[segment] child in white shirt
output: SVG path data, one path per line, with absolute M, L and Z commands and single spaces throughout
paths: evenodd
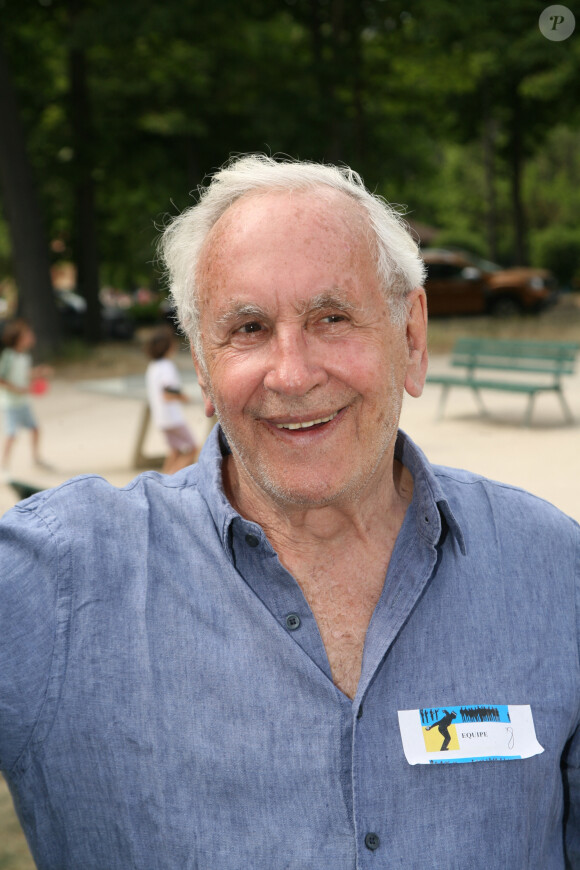
M 185 419 L 181 405 L 189 400 L 182 391 L 179 373 L 174 363 L 170 358 L 175 348 L 175 338 L 170 328 L 160 328 L 150 337 L 146 349 L 150 360 L 146 373 L 146 382 L 149 405 L 154 424 L 163 432 L 169 447 L 169 452 L 161 470 L 167 474 L 172 474 L 197 460 L 200 450 Z

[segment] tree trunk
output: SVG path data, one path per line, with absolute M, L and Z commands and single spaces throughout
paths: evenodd
M 85 336 L 88 341 L 96 342 L 102 337 L 98 246 L 97 241 L 97 224 L 95 198 L 93 144 L 94 139 L 91 122 L 85 51 L 74 44 L 74 31 L 81 4 L 78 0 L 69 0 L 69 17 L 72 41 L 69 53 L 70 99 L 70 120 L 72 129 L 74 157 L 74 201 L 75 217 L 73 242 L 74 258 L 77 270 L 77 290 L 87 301 L 87 314 L 85 328 Z
M 308 23 L 312 45 L 313 65 L 313 72 L 317 87 L 318 114 L 320 135 L 323 143 L 322 159 L 335 163 L 341 159 L 341 142 L 340 117 L 336 92 L 336 70 L 332 60 L 335 55 L 336 28 L 339 24 L 341 0 L 334 0 L 331 12 L 331 21 L 326 20 L 329 15 L 322 0 L 310 0 L 309 5 L 310 14 Z M 324 25 L 330 25 L 331 30 L 330 35 L 325 35 Z
M 26 150 L 24 135 L 20 122 L 15 91 L 12 85 L 9 69 L 0 45 L 0 116 L 2 131 L 0 138 L 0 182 L 12 243 L 14 275 L 18 290 L 20 312 L 31 324 L 37 336 L 37 353 L 43 356 L 57 351 L 60 338 L 59 320 L 50 275 L 50 266 L 47 241 L 39 200 Z
M 353 150 L 358 164 L 362 166 L 366 155 L 366 136 L 364 102 L 365 87 L 364 82 L 364 70 L 362 46 L 362 30 L 365 23 L 357 3 L 357 11 L 360 15 L 352 32 L 353 47 L 352 54 L 353 59 L 352 70 L 353 74 L 352 97 L 354 113 L 353 122 Z
M 527 224 L 521 190 L 521 181 L 523 166 L 521 100 L 518 92 L 517 83 L 513 88 L 513 95 L 511 111 L 511 123 L 509 149 L 511 176 L 511 190 L 514 227 L 514 251 L 517 265 L 528 265 L 527 236 Z
M 498 219 L 496 189 L 496 175 L 495 156 L 497 133 L 497 125 L 491 110 L 489 88 L 486 82 L 483 82 L 483 131 L 482 140 L 484 168 L 486 210 L 486 230 L 488 257 L 495 263 L 498 259 Z

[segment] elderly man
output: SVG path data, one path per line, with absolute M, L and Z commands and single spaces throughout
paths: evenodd
M 426 371 L 426 311 L 422 265 L 414 243 L 394 211 L 366 191 L 354 172 L 248 156 L 219 171 L 197 205 L 174 220 L 162 243 L 181 320 L 190 340 L 207 413 L 219 419 L 197 465 L 168 478 L 148 472 L 120 492 L 97 477 L 81 478 L 24 502 L 5 517 L 0 531 L 0 760 L 39 868 L 254 870 L 278 868 L 543 868 L 580 867 L 580 669 L 578 647 L 580 536 L 576 523 L 531 495 L 466 472 L 432 467 L 411 440 L 397 430 L 403 393 L 420 396 Z

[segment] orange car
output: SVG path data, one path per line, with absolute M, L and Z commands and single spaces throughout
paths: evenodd
M 426 290 L 429 313 L 433 315 L 491 314 L 505 316 L 529 312 L 538 312 L 557 301 L 558 292 L 555 277 L 548 270 L 519 267 L 504 269 L 500 266 L 461 251 L 438 249 L 426 249 L 421 253 L 427 268 Z

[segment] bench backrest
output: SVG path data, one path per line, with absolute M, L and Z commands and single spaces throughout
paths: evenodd
M 544 373 L 558 377 L 563 374 L 573 374 L 575 359 L 580 344 L 572 342 L 534 341 L 523 340 L 470 338 L 459 338 L 454 346 L 451 361 L 452 365 L 466 367 L 471 370 L 478 368 L 525 372 Z

